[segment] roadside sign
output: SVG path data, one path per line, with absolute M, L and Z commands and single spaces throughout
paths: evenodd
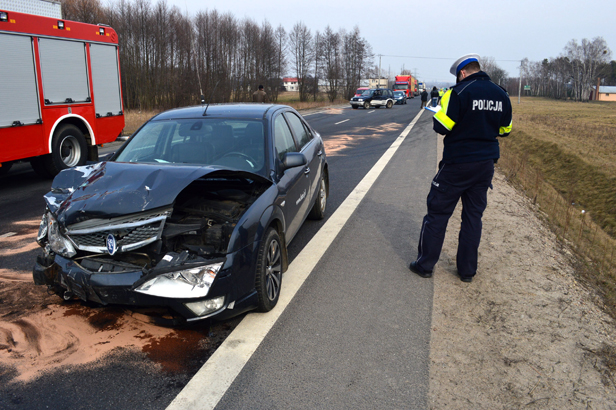
M 529 85 L 525 85 L 524 88 L 524 90 L 531 90 L 531 87 Z

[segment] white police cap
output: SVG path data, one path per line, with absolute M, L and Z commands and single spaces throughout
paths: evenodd
M 474 61 L 480 63 L 480 55 L 472 53 L 471 54 L 467 54 L 457 59 L 453 64 L 450 69 L 450 73 L 456 77 L 459 71 L 463 68 L 468 64 Z

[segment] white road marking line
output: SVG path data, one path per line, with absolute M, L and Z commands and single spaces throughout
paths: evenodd
M 351 119 L 347 119 L 336 123 L 334 124 L 337 125 L 348 121 Z
M 15 232 L 10 232 L 0 235 L 0 238 L 6 238 L 17 235 L 17 233 Z
M 413 120 L 392 144 L 377 162 L 294 260 L 285 274 L 279 299 L 275 308 L 266 314 L 254 313 L 248 314 L 195 375 L 168 407 L 167 410 L 194 409 L 206 410 L 214 409 L 227 390 L 290 302 L 357 207 L 421 116 L 424 110 L 420 110 Z

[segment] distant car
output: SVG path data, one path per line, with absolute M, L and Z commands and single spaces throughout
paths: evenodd
M 406 95 L 404 91 L 395 91 L 393 92 L 394 96 L 395 104 L 400 104 L 398 105 L 407 104 L 407 100 Z
M 365 91 L 359 97 L 354 97 L 350 100 L 350 104 L 353 109 L 359 108 L 360 106 L 366 109 L 371 107 L 378 108 L 385 106 L 386 108 L 390 108 L 395 104 L 393 92 L 391 89 L 381 88 L 369 89 Z
M 215 316 L 224 319 L 254 308 L 269 312 L 276 304 L 280 295 L 282 275 L 288 265 L 287 247 L 307 218 L 322 219 L 325 213 L 329 189 L 328 167 L 322 139 L 294 109 L 285 105 L 255 104 L 222 104 L 205 107 L 190 107 L 163 112 L 146 122 L 108 161 L 64 170 L 53 181 L 51 191 L 44 196 L 47 205 L 36 241 L 44 249 L 33 270 L 34 283 L 46 286 L 65 299 L 77 298 L 98 303 L 170 308 L 179 321 L 193 321 Z

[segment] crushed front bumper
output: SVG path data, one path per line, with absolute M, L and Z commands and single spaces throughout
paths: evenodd
M 90 301 L 105 305 L 113 304 L 140 307 L 162 307 L 169 308 L 187 321 L 200 320 L 219 315 L 228 309 L 233 309 L 235 304 L 235 296 L 229 269 L 223 269 L 216 278 L 207 295 L 201 298 L 169 298 L 149 295 L 134 291 L 136 286 L 145 274 L 140 270 L 117 273 L 105 273 L 91 272 L 81 266 L 76 262 L 58 255 L 46 258 L 42 255 L 37 258 L 33 271 L 34 282 L 38 285 L 47 285 L 53 289 L 66 300 L 76 297 L 84 301 Z M 220 296 L 224 297 L 224 305 L 219 309 L 203 316 L 198 316 L 185 304 L 214 299 Z M 236 310 L 222 316 L 229 317 L 239 313 Z

